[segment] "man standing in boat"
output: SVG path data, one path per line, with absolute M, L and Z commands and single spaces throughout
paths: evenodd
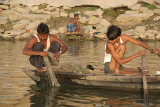
M 137 57 L 141 56 L 141 55 L 145 54 L 145 51 L 141 51 L 129 57 L 125 58 L 123 58 L 126 48 L 125 45 L 127 42 L 132 42 L 130 43 L 136 44 L 142 46 L 142 47 L 147 49 L 153 53 L 156 53 L 156 51 L 152 49 L 146 44 L 133 38 L 126 35 L 121 35 L 121 29 L 118 27 L 113 25 L 109 27 L 107 32 L 106 35 L 108 37 L 109 41 L 108 40 L 105 47 L 105 51 L 104 64 L 105 65 L 104 70 L 105 73 L 124 74 L 128 74 L 139 73 L 139 71 L 135 69 L 123 69 L 123 67 L 121 65 L 130 61 Z
M 29 60 L 30 60 L 31 65 L 35 66 L 37 70 L 37 71 L 42 72 L 43 72 L 46 70 L 42 67 L 44 67 L 44 64 L 42 59 L 44 58 L 42 57 L 46 57 L 49 53 L 49 52 L 53 53 L 52 56 L 57 60 L 59 60 L 61 55 L 62 54 L 66 52 L 68 48 L 63 42 L 59 40 L 56 36 L 49 34 L 49 29 L 47 25 L 43 23 L 40 23 L 37 28 L 37 30 L 38 34 L 36 34 L 30 38 L 30 39 L 26 45 L 25 46 L 23 50 L 23 54 L 30 56 Z
M 74 14 L 74 18 L 70 18 L 70 19 L 67 25 L 67 32 L 79 32 L 80 28 L 80 26 L 78 22 L 79 14 L 75 13 L 77 14 Z

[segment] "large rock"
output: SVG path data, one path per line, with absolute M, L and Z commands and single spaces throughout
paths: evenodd
M 130 10 L 135 10 L 139 11 L 139 10 L 141 6 L 141 4 L 134 4 L 136 5 L 129 7 L 132 9 Z
M 19 17 L 22 19 L 28 19 L 34 21 L 42 19 L 50 19 L 51 15 L 37 14 L 21 14 Z
M 39 20 L 32 22 L 25 27 L 25 29 L 29 30 L 37 28 L 40 23 L 40 20 Z
M 53 17 L 59 17 L 60 16 L 60 12 L 59 11 L 55 11 L 50 13 L 52 16 Z
M 51 34 L 55 35 L 59 33 L 59 31 L 57 30 L 54 30 L 50 31 L 50 33 Z
M 5 24 L 9 21 L 7 21 L 8 17 L 2 16 L 0 16 L 0 26 L 1 24 Z
M 131 29 L 130 30 L 124 31 L 123 30 L 122 34 L 129 35 L 129 36 L 134 35 L 135 31 L 136 30 Z
M 31 10 L 24 8 L 18 7 L 17 6 L 16 11 L 24 14 L 29 14 L 29 11 Z
M 149 18 L 149 17 L 154 15 L 153 11 L 148 11 L 150 10 L 143 12 L 144 13 L 132 14 L 121 14 L 118 16 L 116 20 L 120 22 L 128 22 L 133 21 L 133 22 L 145 20 Z
M 23 34 L 25 31 L 26 30 L 9 30 L 11 31 L 7 31 L 4 33 L 8 36 L 14 36 Z
M 156 37 L 157 40 L 160 40 L 160 32 Z
M 58 31 L 60 34 L 64 34 L 66 31 L 66 27 L 60 27 L 59 29 L 58 27 Z
M 154 1 L 158 4 L 160 4 L 160 0 L 156 0 Z
M 0 5 L 0 8 L 8 10 L 6 9 L 9 9 L 9 6 L 7 5 Z
M 108 27 L 112 24 L 111 23 L 105 19 L 102 19 L 99 23 L 105 27 L 107 28 Z
M 127 3 L 126 0 L 53 0 L 55 1 L 51 0 L 37 0 L 39 1 L 33 0 L 10 0 L 9 4 L 21 4 L 29 6 L 39 5 L 45 3 L 50 5 L 51 6 L 59 7 L 62 6 L 67 6 L 72 7 L 86 5 L 100 6 L 100 7 L 105 9 L 110 8 L 125 6 L 131 6 L 137 3 L 139 1 L 137 0 L 127 0 Z
M 155 0 L 139 0 L 139 2 L 144 2 L 150 4 L 154 4 L 155 2 Z
M 83 17 L 82 16 L 79 20 L 79 22 L 84 24 L 88 22 L 86 21 L 89 21 L 89 18 Z
M 153 21 L 157 21 L 160 20 L 160 16 L 155 16 L 157 17 L 153 18 Z
M 17 20 L 19 17 L 20 13 L 15 11 L 15 10 L 8 9 L 10 10 L 5 10 L 0 13 L 3 15 L 5 15 L 9 17 L 9 19 L 13 21 L 13 20 Z
M 156 14 L 160 14 L 160 9 L 154 9 L 154 13 Z
M 100 18 L 96 17 L 95 18 L 94 16 L 90 18 L 88 24 L 98 24 L 100 22 Z
M 67 17 L 68 15 L 68 13 L 64 11 L 61 11 L 60 14 L 61 17 Z
M 145 32 L 146 28 L 146 26 L 138 26 L 135 28 L 135 32 Z
M 4 29 L 0 29 L 0 33 L 3 33 L 4 31 Z
M 22 20 L 18 22 L 16 22 L 18 23 L 13 26 L 13 30 L 22 29 L 28 24 L 30 23 L 30 20 Z

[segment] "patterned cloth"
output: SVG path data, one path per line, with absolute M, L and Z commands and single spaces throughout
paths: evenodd
M 77 30 L 77 25 L 71 24 L 67 24 L 67 32 L 73 32 Z

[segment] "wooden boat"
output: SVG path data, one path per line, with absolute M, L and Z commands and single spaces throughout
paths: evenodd
M 148 75 L 138 74 L 130 74 L 126 75 L 120 74 L 109 74 L 99 73 L 92 71 L 92 73 L 84 73 L 80 74 L 73 72 L 67 72 L 57 71 L 59 72 L 54 72 L 58 82 L 62 85 L 60 86 L 71 86 L 75 85 L 88 86 L 102 87 L 106 87 L 122 89 L 139 90 L 143 88 L 144 88 L 144 78 L 141 78 L 145 76 L 147 81 L 148 89 L 153 90 L 155 90 L 160 89 L 160 75 L 152 75 L 146 74 Z M 42 73 L 35 70 L 30 70 L 26 68 L 24 71 L 27 75 L 29 77 L 37 83 L 37 85 L 51 85 L 51 83 L 49 75 L 48 74 L 50 73 L 46 72 Z M 141 64 L 144 65 L 144 63 Z
M 142 76 L 140 75 L 135 74 L 133 75 L 125 75 L 107 74 L 77 74 L 73 72 L 55 72 L 56 77 L 59 83 L 64 86 L 75 85 L 95 86 L 98 87 L 109 87 L 122 88 L 139 89 L 143 87 L 142 82 Z M 36 70 L 32 70 L 26 69 L 23 71 L 33 80 L 38 84 L 36 85 L 51 85 L 51 81 L 50 80 L 47 72 L 43 73 L 37 72 Z M 153 75 L 146 75 L 148 85 L 148 89 L 160 89 L 160 76 Z

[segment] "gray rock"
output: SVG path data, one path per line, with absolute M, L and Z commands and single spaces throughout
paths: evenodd
M 129 35 L 129 36 L 134 35 L 135 31 L 136 30 L 131 29 L 130 30 L 124 31 L 123 30 L 122 34 Z
M 9 21 L 7 21 L 8 17 L 4 16 L 1 16 L 0 19 L 0 26 L 1 24 L 5 24 Z
M 156 0 L 154 1 L 158 4 L 160 4 L 160 0 Z
M 145 32 L 146 28 L 146 26 L 138 26 L 135 28 L 135 32 Z
M 160 33 L 156 36 L 156 40 L 160 40 Z
M 53 17 L 60 17 L 60 15 L 59 11 L 55 11 L 50 13 L 52 16 Z
M 140 12 L 142 12 L 148 10 L 148 8 L 146 7 L 140 7 Z
M 139 11 L 141 6 L 141 4 L 136 4 L 130 7 L 132 9 L 130 10 L 135 10 Z
M 111 23 L 105 19 L 102 19 L 102 21 L 101 19 L 99 23 L 105 27 L 107 28 L 108 27 L 112 24 Z
M 24 14 L 29 14 L 29 11 L 31 11 L 25 8 L 18 7 L 17 6 L 16 11 Z
M 50 5 L 51 6 L 59 7 L 62 6 L 67 6 L 72 7 L 86 5 L 100 6 L 100 7 L 105 9 L 119 7 L 123 6 L 127 6 L 128 7 L 133 5 L 137 3 L 139 1 L 137 0 L 128 0 L 127 2 L 124 0 L 85 0 L 81 1 L 77 0 L 54 0 L 54 2 L 51 0 L 40 0 L 36 1 L 32 0 L 10 0 L 9 4 L 21 4 L 29 6 L 39 5 L 45 3 Z
M 144 2 L 150 4 L 154 4 L 155 2 L 155 0 L 139 0 L 139 2 Z
M 22 14 L 18 17 L 20 17 L 20 19 L 28 19 L 34 21 L 42 19 L 50 19 L 51 15 L 37 14 Z
M 32 29 L 37 28 L 41 21 L 39 20 L 32 22 L 25 27 L 25 29 L 31 30 Z
M 79 22 L 84 24 L 88 22 L 89 20 L 89 18 L 83 17 L 82 16 L 79 20 Z
M 160 14 L 160 9 L 154 9 L 154 13 L 156 14 Z
M 55 35 L 59 33 L 59 31 L 57 30 L 53 30 L 49 33 Z
M 5 34 L 9 36 L 14 36 L 23 34 L 25 31 L 26 30 L 9 30 L 11 31 L 6 31 Z
M 160 20 L 160 16 L 156 16 L 158 17 L 153 18 L 153 21 L 157 21 Z
M 138 11 L 126 11 L 125 14 L 138 14 L 140 12 Z
M 34 6 L 30 8 L 31 11 L 35 11 L 39 10 L 38 6 Z
M 9 6 L 7 5 L 0 5 L 0 8 L 8 10 L 6 9 L 9 9 Z
M 67 17 L 68 15 L 68 13 L 64 11 L 61 11 L 60 14 L 61 17 Z
M 88 24 L 98 24 L 100 22 L 100 18 L 92 16 L 93 17 L 89 18 L 89 20 Z
M 59 29 L 58 27 L 58 31 L 60 34 L 64 34 L 66 31 L 66 27 L 60 27 Z
M 4 33 L 4 29 L 0 29 L 0 33 Z

